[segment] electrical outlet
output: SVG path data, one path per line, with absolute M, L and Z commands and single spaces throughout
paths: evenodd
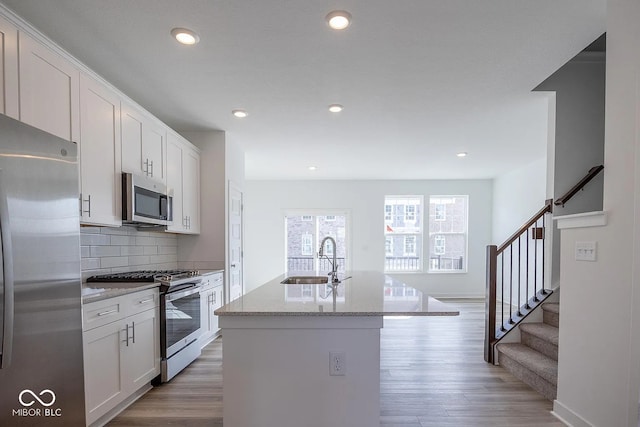
M 345 352 L 330 352 L 330 376 L 342 376 L 346 375 L 346 356 Z

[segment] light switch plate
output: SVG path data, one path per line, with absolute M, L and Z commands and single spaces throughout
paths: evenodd
M 597 257 L 597 245 L 595 241 L 586 241 L 581 242 L 575 242 L 575 260 L 580 261 L 596 261 Z

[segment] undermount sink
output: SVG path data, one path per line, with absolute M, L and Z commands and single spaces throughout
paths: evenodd
M 286 278 L 279 283 L 283 284 L 328 284 L 328 276 L 291 276 Z

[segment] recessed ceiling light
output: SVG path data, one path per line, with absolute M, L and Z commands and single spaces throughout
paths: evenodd
M 172 36 L 180 43 L 186 45 L 194 45 L 198 43 L 200 39 L 198 35 L 193 31 L 188 29 L 182 28 L 175 28 L 171 30 Z
M 466 157 L 468 153 L 466 152 L 460 152 L 456 154 L 458 158 L 459 157 Z
M 235 109 L 231 111 L 233 115 L 238 118 L 244 118 L 248 116 L 248 114 L 245 110 L 239 109 Z
M 351 15 L 348 11 L 337 10 L 329 13 L 325 18 L 329 26 L 333 29 L 338 30 L 342 30 L 346 28 L 350 25 L 351 19 Z
M 317 170 L 317 167 L 315 166 L 309 166 L 308 169 L 309 171 L 313 171 Z
M 343 110 L 343 106 L 339 104 L 330 104 L 328 108 L 330 112 L 335 113 L 341 112 Z

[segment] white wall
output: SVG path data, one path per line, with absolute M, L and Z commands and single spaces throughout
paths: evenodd
M 353 270 L 383 270 L 385 255 L 383 209 L 385 195 L 423 195 L 426 203 L 430 195 L 469 195 L 469 226 L 468 273 L 426 274 L 409 273 L 400 275 L 405 282 L 435 296 L 466 296 L 483 297 L 485 293 L 485 246 L 491 243 L 492 180 L 464 180 L 454 181 L 436 180 L 408 181 L 398 180 L 394 181 L 247 181 L 245 187 L 245 286 L 248 291 L 283 273 L 285 257 L 284 211 L 288 209 L 344 209 L 351 213 L 351 265 Z
M 609 0 L 607 24 L 607 79 L 604 188 L 604 208 L 608 215 L 607 225 L 600 227 L 565 229 L 561 231 L 562 237 L 561 277 L 562 285 L 560 328 L 558 395 L 553 410 L 575 426 L 617 426 L 636 427 L 638 423 L 638 404 L 640 384 L 640 207 L 640 134 L 638 126 L 640 65 L 640 36 L 638 24 L 640 20 L 640 3 L 636 0 Z M 597 241 L 598 260 L 594 263 L 574 261 L 573 250 L 577 241 Z
M 538 211 L 544 206 L 546 198 L 546 181 L 547 171 L 546 158 L 542 157 L 529 164 L 496 177 L 493 182 L 493 206 L 492 239 L 494 244 L 499 245 L 503 242 Z

